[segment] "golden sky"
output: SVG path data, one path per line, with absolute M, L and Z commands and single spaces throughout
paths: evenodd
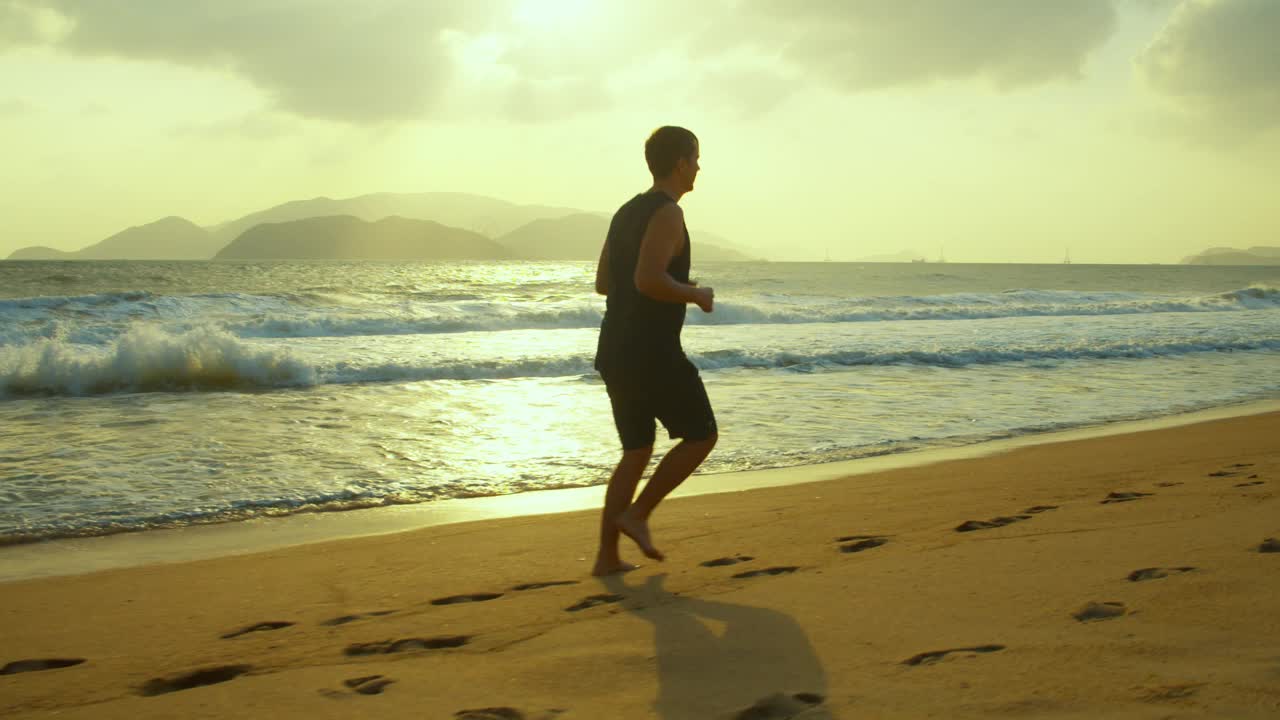
M 646 133 L 663 124 L 684 124 L 700 136 L 703 168 L 696 191 L 683 201 L 692 233 L 703 227 L 773 259 L 851 259 L 906 250 L 956 261 L 1056 262 L 1069 249 L 1076 262 L 1172 262 L 1210 246 L 1280 245 L 1280 0 L 665 0 L 439 0 L 0 0 L 0 257 L 29 244 L 76 250 L 125 228 L 175 214 L 207 226 L 289 200 L 383 192 L 462 191 L 522 202 L 610 211 L 649 183 L 641 149 Z

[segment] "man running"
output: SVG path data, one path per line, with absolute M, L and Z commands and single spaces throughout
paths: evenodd
M 689 281 L 691 251 L 688 232 L 678 200 L 692 190 L 699 167 L 699 143 L 692 131 L 667 125 L 654 131 L 645 144 L 645 157 L 654 182 L 650 189 L 626 202 L 613 217 L 597 267 L 596 292 L 607 296 L 607 306 L 600 333 L 595 364 L 606 386 L 624 453 L 609 482 L 602 518 L 600 544 L 593 575 L 607 575 L 635 568 L 619 555 L 619 533 L 628 535 L 648 557 L 663 561 L 664 555 L 653 545 L 647 521 L 658 504 L 699 466 L 713 448 L 718 438 L 715 417 L 697 369 L 685 356 L 680 341 L 686 304 L 693 303 L 708 313 L 713 311 L 714 290 Z M 632 502 L 636 488 L 649 462 L 655 439 L 655 419 L 662 422 L 671 438 L 682 440 L 662 458 L 641 495 Z

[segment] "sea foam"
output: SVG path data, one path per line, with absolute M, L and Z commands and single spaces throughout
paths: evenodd
M 126 391 L 238 389 L 311 385 L 316 381 L 315 370 L 285 350 L 255 348 L 225 331 L 206 327 L 173 334 L 153 326 L 139 324 L 105 347 L 71 343 L 60 340 L 43 340 L 20 346 L 0 347 L 0 395 L 38 394 L 87 395 Z

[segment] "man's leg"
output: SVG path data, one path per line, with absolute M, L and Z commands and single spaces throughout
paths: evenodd
M 659 503 L 686 479 L 707 457 L 717 442 L 718 434 L 713 432 L 708 438 L 696 441 L 683 440 L 672 449 L 663 458 L 638 498 L 615 519 L 618 529 L 636 542 L 646 556 L 660 560 L 664 559 L 663 553 L 653 546 L 648 526 L 648 519 Z
M 624 450 L 622 458 L 611 477 L 607 488 L 604 508 L 602 514 L 599 549 L 592 575 L 601 576 L 635 568 L 630 564 L 622 561 L 619 550 L 619 529 L 614 520 L 631 504 L 638 483 L 648 465 L 652 452 L 652 446 L 629 450 Z

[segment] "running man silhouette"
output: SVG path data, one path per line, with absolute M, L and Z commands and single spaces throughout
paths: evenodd
M 685 356 L 680 339 L 687 304 L 692 303 L 708 313 L 713 311 L 714 291 L 689 281 L 691 249 L 679 199 L 692 190 L 699 170 L 699 141 L 691 131 L 668 125 L 655 130 L 645 144 L 645 157 L 654 182 L 649 190 L 628 200 L 613 216 L 597 269 L 596 292 L 608 297 L 594 364 L 605 382 L 623 452 L 608 485 L 601 524 L 600 544 L 593 572 L 597 576 L 627 571 L 636 567 L 623 561 L 619 552 L 620 533 L 632 538 L 648 558 L 664 560 L 650 536 L 649 519 L 657 505 L 703 462 L 719 438 L 714 414 L 697 368 Z M 651 458 L 656 431 L 655 420 L 661 421 L 671 438 L 682 440 L 662 458 L 641 494 L 632 502 L 638 484 Z

